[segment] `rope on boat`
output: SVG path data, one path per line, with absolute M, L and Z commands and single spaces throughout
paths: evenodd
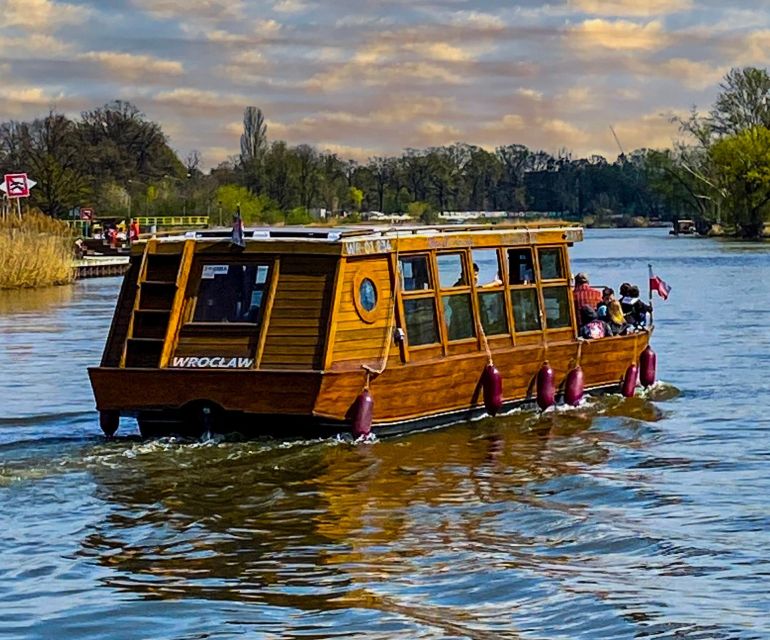
M 396 328 L 395 324 L 396 316 L 396 308 L 398 297 L 400 292 L 401 274 L 399 258 L 399 230 L 395 229 L 395 268 L 391 285 L 391 303 L 389 311 L 388 329 L 384 336 L 383 345 L 381 348 L 381 355 L 379 364 L 379 368 L 376 369 L 366 364 L 361 365 L 366 372 L 366 380 L 364 389 L 368 391 L 370 379 L 372 375 L 377 376 L 383 373 L 387 367 L 391 345 L 394 340 Z

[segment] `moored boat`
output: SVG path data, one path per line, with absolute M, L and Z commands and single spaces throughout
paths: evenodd
M 178 433 L 197 437 L 207 431 L 237 431 L 249 435 L 325 435 L 340 431 L 392 433 L 458 421 L 536 400 L 543 409 L 563 395 L 574 404 L 586 390 L 615 389 L 633 393 L 639 364 L 645 368 L 643 379 L 650 380 L 649 329 L 595 340 L 578 340 L 578 320 L 571 293 L 568 247 L 582 239 L 582 228 L 560 224 L 511 226 L 429 227 L 273 228 L 244 230 L 242 243 L 223 233 L 200 231 L 177 237 L 151 239 L 134 245 L 100 366 L 88 369 L 103 430 L 110 436 L 117 429 L 120 416 L 135 416 L 144 437 Z

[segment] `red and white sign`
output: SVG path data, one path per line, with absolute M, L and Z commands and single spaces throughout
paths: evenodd
M 14 174 L 4 174 L 4 190 L 7 194 L 9 198 L 16 198 L 29 197 L 30 193 L 30 184 L 26 173 L 18 173 Z
M 83 220 L 89 221 L 93 220 L 93 213 L 94 213 L 92 208 L 88 208 L 80 207 L 80 219 Z

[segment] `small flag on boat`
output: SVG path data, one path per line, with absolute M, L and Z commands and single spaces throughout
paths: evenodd
M 671 290 L 671 286 L 668 284 L 658 276 L 653 274 L 650 267 L 650 277 L 649 282 L 650 294 L 655 290 L 661 298 L 665 300 L 667 299 Z
M 243 223 L 240 211 L 240 206 L 238 206 L 233 217 L 233 224 L 231 238 L 231 242 L 235 247 L 245 248 L 244 234 L 243 229 Z

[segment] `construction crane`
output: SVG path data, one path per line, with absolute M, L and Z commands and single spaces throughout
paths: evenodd
M 620 156 L 619 154 L 618 159 L 621 163 L 625 161 L 625 154 L 621 144 L 615 131 L 612 125 L 608 125 L 611 131 L 617 145 L 620 151 Z

